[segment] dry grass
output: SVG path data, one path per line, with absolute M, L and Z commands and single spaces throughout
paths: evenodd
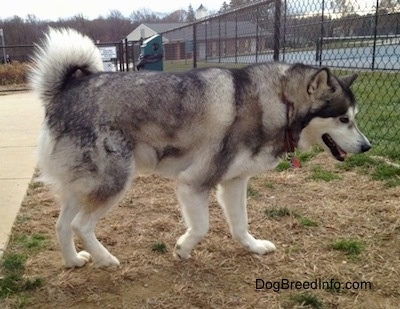
M 25 63 L 21 63 L 17 61 L 13 61 L 11 64 L 4 65 L 4 64 L 0 65 L 0 86 L 6 86 L 20 84 L 26 84 L 27 82 L 27 74 L 29 69 L 29 65 Z
M 340 178 L 328 182 L 310 180 L 311 167 L 283 172 L 272 172 L 261 175 L 251 180 L 251 193 L 248 202 L 250 229 L 255 236 L 273 241 L 279 249 L 275 253 L 260 257 L 248 253 L 232 240 L 220 209 L 213 195 L 210 202 L 211 228 L 209 234 L 195 249 L 190 260 L 183 262 L 174 261 L 171 252 L 178 236 L 185 230 L 174 193 L 176 183 L 153 176 L 140 177 L 124 200 L 105 218 L 98 223 L 97 234 L 102 243 L 122 261 L 119 269 L 98 269 L 90 264 L 82 269 L 68 270 L 63 268 L 59 249 L 54 234 L 54 226 L 59 210 L 51 195 L 45 187 L 33 183 L 29 190 L 13 232 L 13 236 L 34 233 L 46 236 L 49 244 L 37 253 L 30 256 L 26 263 L 25 276 L 41 277 L 45 284 L 37 290 L 24 293 L 29 308 L 304 308 L 304 291 L 316 298 L 320 303 L 310 303 L 310 308 L 398 308 L 400 293 L 398 287 L 400 267 L 400 209 L 398 188 L 385 188 L 381 183 L 352 171 L 339 171 L 332 160 L 321 154 L 308 165 L 319 164 L 324 169 L 342 174 Z M 332 289 L 300 290 L 292 289 L 275 292 L 271 290 L 256 290 L 256 278 L 266 281 L 296 280 L 304 282 L 319 279 L 326 281 L 349 282 L 370 281 L 373 289 L 363 290 L 337 290 Z M 356 257 L 332 249 L 332 243 L 341 238 L 357 240 L 364 248 Z M 269 218 L 265 211 L 274 207 L 287 209 L 291 215 Z M 5 308 L 15 308 L 22 294 L 3 300 Z M 166 254 L 154 249 L 155 243 L 166 244 Z M 303 225 L 300 217 L 312 220 L 317 226 Z M 19 251 L 11 242 L 9 252 Z

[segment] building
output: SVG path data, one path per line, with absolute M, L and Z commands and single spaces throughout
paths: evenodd
M 143 23 L 145 24 L 141 24 L 130 33 L 127 37 L 128 41 L 138 42 L 142 39 L 146 39 L 154 35 L 168 31 L 172 29 L 178 28 L 187 25 L 187 23 Z
M 199 8 L 196 10 L 195 15 L 196 20 L 199 20 L 208 16 L 208 10 L 201 4 Z
M 164 60 L 180 60 L 192 58 L 194 45 L 196 47 L 198 61 L 238 55 L 250 55 L 259 52 L 266 52 L 271 50 L 273 46 L 273 33 L 268 29 L 269 24 L 263 21 L 259 22 L 250 15 L 239 20 L 219 19 L 218 18 L 206 19 L 208 11 L 202 4 L 196 11 L 196 44 L 194 44 L 193 37 L 194 39 L 193 26 L 189 23 L 166 23 L 142 24 L 127 36 L 129 41 L 138 41 L 142 38 L 145 39 L 156 34 L 162 34 L 163 38 L 164 56 Z

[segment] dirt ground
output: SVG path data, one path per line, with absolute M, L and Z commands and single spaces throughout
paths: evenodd
M 278 247 L 275 253 L 260 257 L 249 253 L 232 240 L 222 214 L 214 195 L 210 198 L 210 230 L 208 235 L 195 249 L 190 260 L 183 262 L 173 260 L 172 252 L 176 239 L 185 231 L 175 195 L 175 182 L 154 176 L 139 177 L 124 200 L 99 222 L 96 230 L 99 240 L 121 261 L 121 267 L 112 269 L 99 269 L 90 264 L 80 269 L 67 270 L 63 267 L 59 248 L 55 238 L 54 227 L 59 211 L 53 196 L 44 185 L 33 182 L 28 191 L 12 235 L 36 234 L 45 235 L 47 245 L 37 253 L 30 256 L 26 264 L 26 276 L 43 278 L 43 287 L 27 293 L 27 308 L 260 308 L 304 308 L 308 303 L 310 308 L 398 308 L 400 303 L 399 277 L 400 267 L 400 188 L 385 188 L 383 184 L 355 171 L 342 171 L 326 154 L 320 154 L 301 169 L 265 173 L 251 180 L 248 201 L 250 231 L 258 238 L 271 240 Z M 350 289 L 304 288 L 261 289 L 256 289 L 256 279 L 262 279 L 265 283 L 299 281 L 303 283 L 320 281 L 349 282 L 354 283 Z M 354 239 L 363 244 L 364 250 L 356 257 L 332 249 L 331 243 L 340 238 Z M 327 182 L 310 179 L 311 167 L 316 165 L 336 173 L 341 178 Z M 315 297 L 320 303 L 315 304 L 299 301 L 297 296 L 306 294 Z M 266 212 L 272 209 L 288 209 L 289 215 L 268 216 Z M 167 252 L 154 251 L 154 243 L 165 243 Z M 5 308 L 12 308 L 18 300 L 12 297 L 4 301 Z M 370 282 L 372 287 L 364 289 L 357 288 L 359 282 Z

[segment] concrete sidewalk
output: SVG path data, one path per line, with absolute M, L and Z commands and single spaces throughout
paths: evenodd
M 7 244 L 11 233 L 11 229 L 33 174 L 36 165 L 35 148 L 39 130 L 44 116 L 44 112 L 38 98 L 31 92 L 21 92 L 23 93 L 9 94 L 5 95 L 0 93 L 0 256 L 2 255 Z

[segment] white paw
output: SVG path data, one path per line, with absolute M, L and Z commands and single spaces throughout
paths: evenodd
M 93 261 L 96 266 L 99 267 L 118 267 L 120 264 L 119 260 L 114 256 L 110 254 L 107 257 L 103 258 L 100 260 L 95 260 Z
M 78 267 L 78 268 L 83 266 L 90 261 L 91 257 L 91 255 L 86 251 L 80 251 L 75 258 L 71 261 L 65 262 L 65 267 L 70 268 L 74 268 Z
M 176 260 L 181 261 L 186 260 L 190 258 L 190 253 L 182 249 L 182 245 L 179 245 L 177 244 L 174 249 L 173 256 Z
M 255 239 L 255 240 L 248 248 L 249 251 L 257 254 L 262 255 L 275 251 L 276 249 L 275 245 L 271 242 L 267 240 L 263 240 Z

